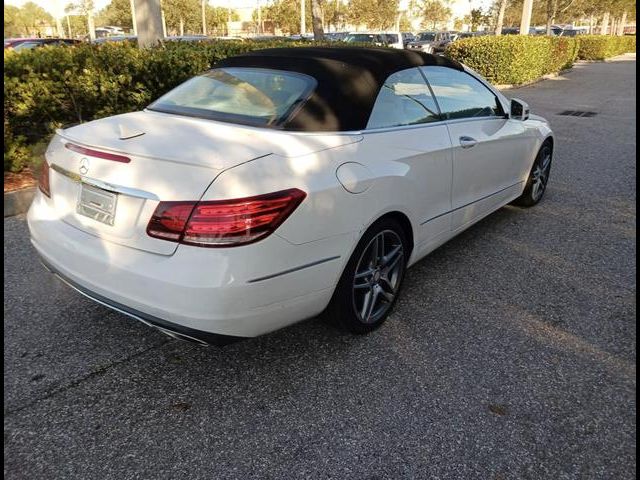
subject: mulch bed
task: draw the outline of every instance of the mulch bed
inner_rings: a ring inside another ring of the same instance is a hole
[[[19,173],[4,172],[4,191],[5,193],[14,191],[30,187],[37,185],[37,180],[34,175],[31,169],[28,168]]]

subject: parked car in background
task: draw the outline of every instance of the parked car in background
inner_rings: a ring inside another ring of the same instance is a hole
[[[406,269],[454,236],[508,203],[530,208],[543,198],[551,167],[554,142],[548,121],[530,113],[526,103],[509,99],[473,71],[453,60],[420,52],[385,48],[297,48],[262,49],[219,60],[212,70],[188,80],[141,111],[104,118],[57,131],[45,154],[40,183],[27,217],[31,241],[47,269],[87,297],[173,337],[200,343],[224,343],[267,333],[323,312],[346,330],[362,335],[383,325],[399,295]]]
[[[36,38],[6,38],[8,39],[4,39],[4,49],[11,49],[21,43],[31,41],[36,41],[40,39]]]
[[[403,49],[405,48],[405,45],[402,36],[399,32],[381,32],[385,39],[385,45],[392,48]]]
[[[175,41],[192,42],[196,42],[212,40],[211,38],[204,35],[185,35],[181,36],[171,36],[165,37],[165,41]]]
[[[343,41],[349,33],[347,32],[328,32],[330,33],[325,33],[325,39],[332,42],[336,42]]]
[[[373,46],[384,46],[386,43],[386,39],[381,33],[359,32],[354,32],[347,34],[343,41],[346,43],[356,43],[369,44]]]
[[[134,35],[122,35],[120,36],[109,36],[97,38],[91,42],[94,44],[101,44],[113,42],[121,42],[125,41],[136,42],[138,37]]]
[[[302,41],[313,41],[314,39],[314,35],[313,33],[310,33],[302,35],[300,34],[292,35],[288,37],[287,38],[291,40]]]
[[[418,34],[416,40],[415,40],[407,45],[407,49],[420,50],[426,53],[439,53],[444,51],[446,47],[452,40],[451,34],[448,32],[422,32]]]
[[[561,30],[561,32],[557,34],[558,36],[573,37],[580,35],[584,35],[588,33],[588,29],[574,28],[566,28]]]
[[[404,47],[406,48],[409,43],[415,41],[416,37],[413,33],[409,32],[402,32],[401,34],[403,42]]]
[[[375,46],[385,46],[394,48],[403,49],[404,45],[402,38],[399,32],[388,32],[383,31],[379,32],[356,32],[350,33],[342,40],[347,43],[366,43]]]
[[[29,50],[46,46],[71,46],[76,45],[82,43],[82,41],[77,39],[55,38],[35,38],[13,44],[8,48],[14,51],[20,51]]]

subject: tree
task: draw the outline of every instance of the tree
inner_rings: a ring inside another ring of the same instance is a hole
[[[207,32],[219,34],[228,34],[227,27],[227,22],[232,21],[239,21],[240,17],[237,11],[223,7],[214,7],[207,4],[206,7],[206,18]]]
[[[480,8],[470,10],[471,30],[473,32],[477,31],[479,25],[485,24],[489,19],[488,15],[483,12]]]
[[[20,17],[21,13],[21,9],[15,6],[4,4],[4,33],[7,38],[16,37],[23,33],[23,27],[22,22]]]
[[[348,7],[347,20],[354,25],[359,25],[363,24],[372,29],[386,29],[391,27],[395,24],[397,16],[399,4],[399,0],[351,0]]]
[[[20,8],[7,5],[4,6],[5,21],[5,36],[9,35],[9,31],[14,33],[11,35],[40,36],[46,33],[45,27],[55,24],[54,18],[47,12],[43,8],[32,2],[27,2]]]
[[[68,4],[64,11],[68,14],[71,13],[82,15],[86,17],[88,35],[91,40],[95,39],[94,9],[94,5],[93,0],[77,0],[76,2]]]
[[[111,2],[96,14],[96,22],[100,25],[104,25],[117,26],[129,30],[133,30],[133,23],[130,0],[111,0]]]
[[[436,29],[438,24],[448,21],[451,16],[451,9],[444,3],[440,0],[422,0],[416,5],[419,13],[423,20],[422,22],[427,28]]]
[[[324,26],[330,28],[332,25],[334,32],[343,29],[346,22],[348,7],[340,0],[326,0],[322,2],[321,7],[323,11]]]
[[[167,34],[174,34],[185,35],[185,31],[189,33],[201,33],[201,23],[200,4],[199,0],[163,0],[162,7],[164,11],[167,30]]]

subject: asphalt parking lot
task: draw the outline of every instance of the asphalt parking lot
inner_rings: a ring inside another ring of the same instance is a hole
[[[579,65],[562,77],[506,93],[527,100],[533,112],[549,118],[558,142],[547,197],[534,209],[503,208],[442,247],[409,271],[403,294],[387,325],[369,336],[348,336],[314,319],[270,335],[221,348],[204,348],[176,341],[79,296],[43,270],[30,244],[23,215],[4,220],[4,474],[10,479],[126,479],[131,478],[276,479],[327,478],[342,479],[431,478],[446,479],[635,479],[636,365],[635,289],[636,235],[635,57],[629,61]],[[598,115],[588,118],[556,115],[565,110],[592,110]]]

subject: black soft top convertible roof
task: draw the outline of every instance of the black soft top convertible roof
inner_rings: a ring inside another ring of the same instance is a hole
[[[395,72],[413,67],[436,65],[460,70],[464,69],[459,63],[449,59],[420,52],[386,48],[332,47],[302,47],[300,48],[277,48],[254,51],[221,60],[213,67],[241,67],[264,68],[296,72],[308,75],[316,79],[317,87],[306,101],[279,127],[286,130],[299,131],[352,131],[365,129],[376,98],[385,80]]]

